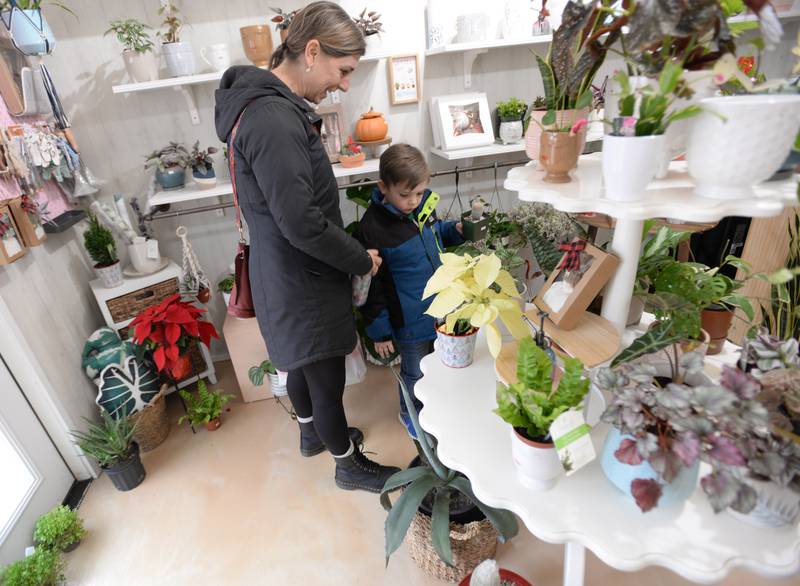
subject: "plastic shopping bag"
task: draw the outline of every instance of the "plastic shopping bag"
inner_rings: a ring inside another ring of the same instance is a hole
[[[359,339],[354,349],[345,359],[346,373],[346,379],[345,386],[355,385],[363,382],[366,376],[367,367],[364,358],[361,344]]]

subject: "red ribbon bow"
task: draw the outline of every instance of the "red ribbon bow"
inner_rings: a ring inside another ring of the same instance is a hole
[[[575,271],[580,270],[580,252],[584,251],[586,247],[586,241],[582,240],[577,240],[567,243],[563,243],[559,246],[559,250],[564,251],[566,254],[557,268],[558,270]]]

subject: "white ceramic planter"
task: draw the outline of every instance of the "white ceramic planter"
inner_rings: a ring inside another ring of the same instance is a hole
[[[131,263],[136,271],[143,275],[152,274],[162,268],[162,260],[160,254],[155,258],[149,258],[147,254],[148,242],[143,239],[128,246],[128,251]],[[155,239],[150,241],[155,243],[157,249],[158,243]]]
[[[647,185],[653,178],[661,163],[665,141],[664,135],[636,137],[622,137],[610,135],[605,135],[603,139],[602,166],[606,198],[619,201],[636,201],[644,198]]]
[[[604,116],[606,120],[613,121],[619,114],[619,102],[621,95],[621,89],[618,83],[613,78],[610,82],[609,90],[607,91],[604,106]],[[632,76],[629,80],[630,85],[633,90],[646,87],[652,83],[655,84],[655,80],[642,76]],[[609,133],[612,129],[610,125],[605,125],[605,132]],[[634,109],[634,115],[638,115],[638,103]]]
[[[225,307],[227,308],[230,302],[231,294],[230,292],[224,292],[222,293]]]
[[[742,521],[754,526],[776,528],[797,524],[800,519],[800,496],[788,488],[779,486],[771,482],[762,481],[749,478],[745,481],[757,491],[757,505],[749,514],[744,514],[728,509],[727,510],[731,515]]]
[[[457,336],[443,333],[437,329],[437,349],[443,363],[447,366],[453,368],[463,368],[471,365],[473,361],[477,334],[477,329],[471,334],[463,336]]]
[[[101,281],[104,287],[109,288],[114,288],[122,285],[124,281],[122,275],[120,262],[119,261],[112,265],[107,267],[99,267],[95,266],[95,271],[98,277]]]
[[[702,99],[701,105],[705,111],[698,116],[691,130],[687,152],[689,172],[696,182],[695,193],[700,196],[718,199],[741,199],[752,197],[752,186],[766,180],[776,172],[785,160],[800,128],[800,95],[747,95]]]
[[[270,383],[270,388],[273,396],[279,397],[286,396],[288,392],[285,384],[281,384],[279,375],[275,374],[267,373],[268,378]]]
[[[158,60],[152,51],[144,53],[138,53],[134,51],[126,50],[122,54],[124,63],[128,74],[134,82],[139,83],[154,81],[159,79],[159,69]]]
[[[555,448],[552,443],[547,444],[532,441],[521,436],[512,427],[510,430],[511,434],[512,457],[515,465],[518,477],[523,486],[532,490],[545,491],[553,487],[563,473],[563,469]]]
[[[522,139],[523,133],[523,124],[521,120],[515,120],[511,121],[501,121],[499,129],[499,134],[500,138],[504,144],[509,144],[518,142]]]
[[[196,65],[194,53],[191,44],[187,42],[161,44],[162,52],[165,59],[169,75],[173,77],[179,77],[193,75],[196,73]]]

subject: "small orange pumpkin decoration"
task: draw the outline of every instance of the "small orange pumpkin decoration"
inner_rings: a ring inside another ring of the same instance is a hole
[[[386,136],[388,131],[388,125],[381,112],[375,112],[371,107],[369,112],[363,113],[360,120],[356,124],[355,131],[356,137],[359,142],[371,142],[383,140]]]

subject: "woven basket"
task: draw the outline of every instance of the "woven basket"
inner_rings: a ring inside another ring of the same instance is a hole
[[[761,377],[760,381],[764,390],[773,390],[782,393],[786,392],[790,390],[800,388],[800,369],[777,369],[765,373]]]
[[[411,558],[427,574],[447,582],[457,582],[462,579],[484,560],[493,558],[496,552],[498,533],[490,521],[486,519],[465,524],[450,523],[450,539],[453,558],[453,566],[449,567],[440,559],[433,545],[431,535],[431,518],[417,511],[412,522],[407,538]]]
[[[151,306],[155,305],[179,291],[177,278],[170,279],[160,282],[109,300],[106,303],[114,323],[123,322],[136,316],[143,310]]]
[[[147,452],[159,446],[168,436],[170,429],[169,421],[166,410],[165,394],[168,387],[164,384],[154,399],[140,411],[130,416],[131,422],[136,424],[136,429],[134,435],[135,440],[139,445],[142,451]]]

